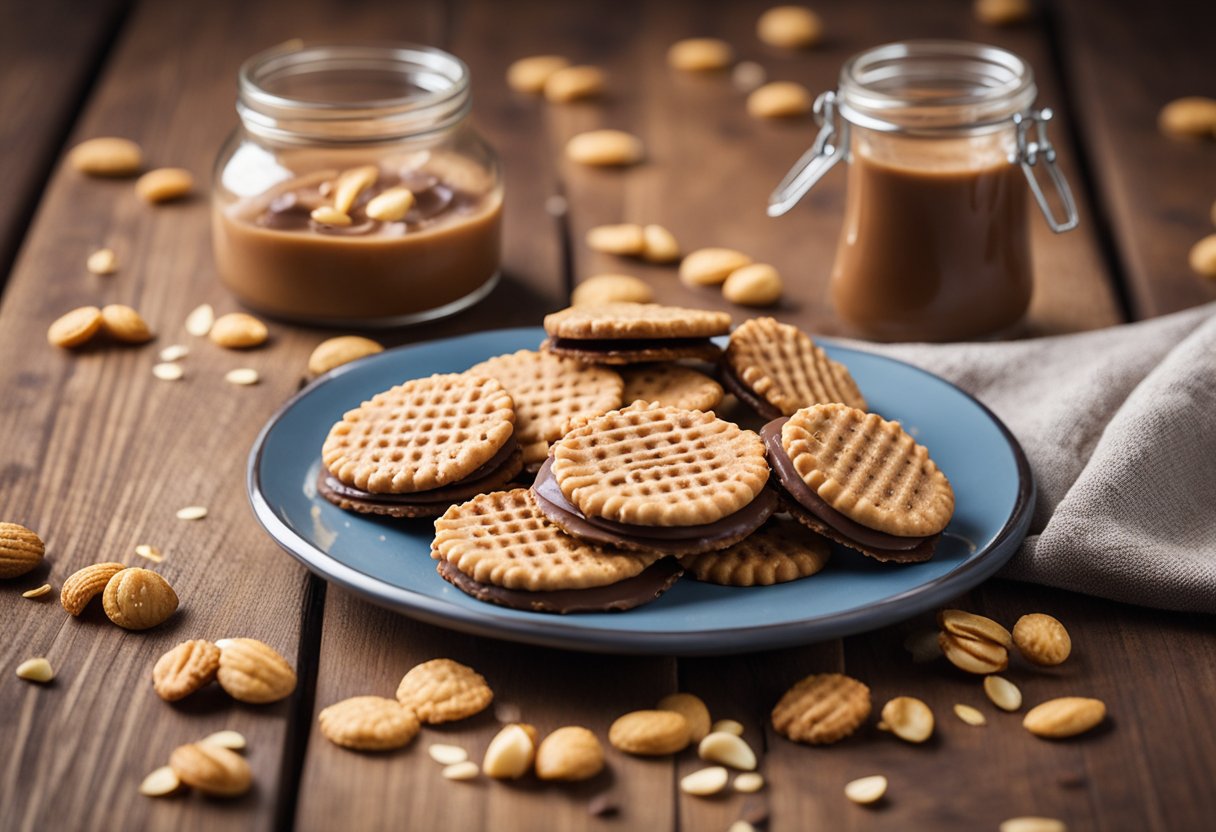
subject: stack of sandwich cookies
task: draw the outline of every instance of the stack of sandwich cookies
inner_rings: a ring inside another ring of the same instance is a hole
[[[571,307],[545,317],[544,327],[548,336],[541,349],[588,363],[617,365],[685,359],[716,361],[722,351],[709,339],[729,332],[730,316],[725,313],[648,304],[613,303],[597,306]]]
[[[929,560],[954,511],[954,497],[951,485],[924,449],[898,424],[841,404],[814,405],[768,423],[761,431],[776,484],[790,513],[809,528],[880,561],[913,562]]]
[[[515,412],[512,399],[500,383],[492,378],[463,374],[448,374],[413,380],[380,393],[350,412],[332,427],[322,448],[323,466],[318,479],[318,493],[345,510],[398,517],[428,517],[441,515],[449,506],[506,485],[522,468],[522,456],[514,437]]]
[[[493,358],[469,368],[468,374],[493,378],[499,381],[511,395],[516,413],[515,436],[521,448],[524,468],[534,473],[548,456],[550,444],[560,438],[574,424],[617,408],[622,404],[623,381],[617,373],[607,368],[584,365],[572,359],[541,352],[523,350]]]
[[[527,611],[561,613],[626,610],[659,598],[678,578],[682,571],[677,560],[652,553],[628,552],[574,539],[546,520],[526,488],[478,496],[466,504],[452,507],[434,523],[436,531],[431,552],[441,576],[460,590],[481,601]]]
[[[830,546],[827,540],[786,515],[774,515],[755,533],[724,550],[681,557],[680,562],[688,575],[699,581],[735,587],[765,586],[797,580],[816,574],[826,565],[830,555]]]
[[[780,323],[771,317],[747,320],[733,332],[722,361],[722,380],[727,389],[762,417],[768,419],[791,415],[801,408],[821,403],[838,402],[863,410],[867,409],[866,402],[847,368],[832,359],[804,333],[792,326]]]
[[[630,366],[621,370],[621,375],[624,380],[623,404],[629,404],[638,401],[689,410],[710,411],[718,406],[724,394],[722,387],[712,378],[689,367],[679,364],[665,363]]]
[[[570,432],[554,446],[552,455],[542,467],[532,488],[539,509],[549,520],[569,534],[586,541],[630,550],[682,555],[723,549],[755,532],[776,509],[776,494],[766,486],[769,476],[763,443],[757,435],[707,413],[639,403],[594,419]]]

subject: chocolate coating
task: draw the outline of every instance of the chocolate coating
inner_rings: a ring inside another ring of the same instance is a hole
[[[552,474],[550,457],[541,467],[531,489],[538,506],[549,520],[574,537],[607,546],[675,555],[693,554],[722,549],[746,537],[766,521],[777,508],[777,494],[766,487],[744,508],[713,523],[690,526],[643,526],[587,517],[565,498]]]
[[[444,560],[438,561],[437,571],[443,578],[467,594],[481,601],[526,611],[565,614],[583,612],[624,611],[654,601],[673,585],[684,571],[677,560],[669,557],[660,559],[635,576],[616,583],[593,588],[549,591],[535,591],[513,590],[478,582]]]
[[[579,339],[550,337],[543,342],[542,349],[555,354],[574,358],[588,363],[603,364],[629,364],[692,359],[714,362],[721,356],[721,349],[708,338],[604,339]]]
[[[775,406],[758,395],[739,378],[724,360],[720,365],[720,375],[723,386],[762,418],[772,420],[780,417],[784,414]]]
[[[809,487],[796,470],[781,441],[781,430],[790,417],[782,417],[772,420],[761,429],[760,434],[766,446],[768,460],[792,514],[806,525],[846,545],[883,560],[928,560],[940,535],[925,537],[906,537],[893,535],[869,528],[847,517],[830,506]],[[819,522],[814,524],[807,522],[809,517]]]

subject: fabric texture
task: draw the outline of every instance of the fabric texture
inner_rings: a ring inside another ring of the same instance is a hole
[[[908,361],[950,380],[988,405],[1020,439],[1039,487],[1028,540],[1001,573],[1004,577],[1050,585],[1120,601],[1173,610],[1216,613],[1216,303],[1161,318],[1087,333],[1014,342],[935,345],[855,345],[860,348]]]

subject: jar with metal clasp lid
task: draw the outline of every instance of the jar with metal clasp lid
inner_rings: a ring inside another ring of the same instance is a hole
[[[1077,227],[1078,217],[1070,188],[1056,165],[1056,153],[1046,134],[1052,111],[1033,108],[1038,93],[1030,66],[1018,56],[996,47],[955,41],[912,41],[883,45],[856,55],[843,65],[838,89],[820,94],[814,108],[821,129],[814,143],[771,194],[769,216],[784,215],[841,159],[848,163],[845,215],[831,280],[831,298],[838,316],[859,334],[878,340],[952,341],[999,334],[1016,325],[1028,308],[1033,290],[1027,194],[1032,194],[1052,230],[1058,233]],[[1047,197],[1053,191],[1064,216],[1058,217]]]

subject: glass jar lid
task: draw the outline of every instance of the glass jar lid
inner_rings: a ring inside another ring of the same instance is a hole
[[[935,133],[980,132],[1008,127],[1011,116],[1029,109],[1038,94],[1030,65],[1012,53],[989,45],[947,40],[916,40],[878,46],[850,58],[842,67],[836,101],[840,116],[854,125],[885,132]]]
[[[251,57],[239,70],[237,110],[246,129],[266,139],[288,143],[331,143],[350,144],[398,141],[450,129],[466,117],[471,105],[468,68],[460,59],[439,49],[413,44],[379,45],[342,45],[310,44],[292,40]]]

